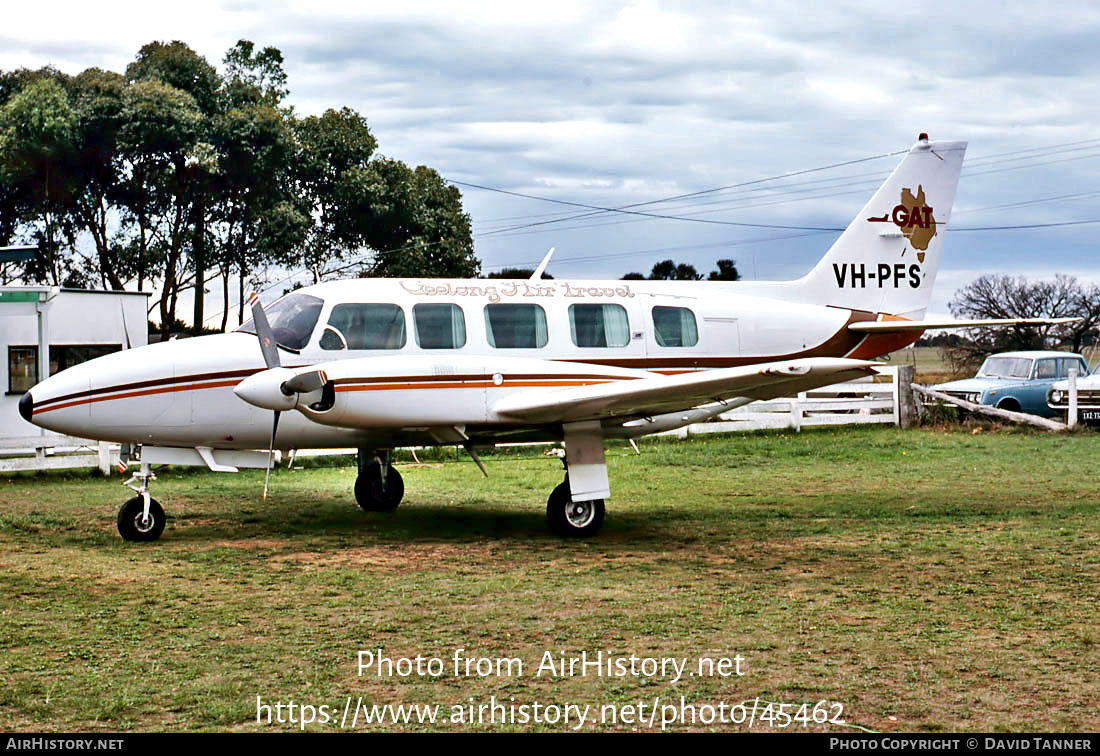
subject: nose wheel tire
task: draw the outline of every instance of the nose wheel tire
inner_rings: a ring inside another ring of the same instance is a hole
[[[148,542],[157,540],[165,529],[166,517],[163,508],[155,499],[150,499],[149,514],[147,520],[144,516],[144,501],[142,496],[136,496],[126,501],[119,510],[117,525],[118,531],[124,540],[135,542]]]
[[[568,478],[552,490],[547,502],[547,520],[552,531],[560,536],[582,538],[594,536],[601,529],[605,516],[605,505],[603,499],[598,499],[576,502],[572,501]]]
[[[391,466],[386,466],[386,474],[385,485],[382,484],[382,467],[377,464],[372,464],[365,467],[356,479],[354,490],[356,500],[361,509],[368,512],[393,512],[402,501],[404,490],[403,480],[399,472]]]

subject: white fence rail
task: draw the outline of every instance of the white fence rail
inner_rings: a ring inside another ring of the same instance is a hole
[[[905,394],[902,388],[903,380],[899,380],[899,367],[889,366],[878,369],[878,377],[837,384],[801,393],[794,397],[755,402],[719,415],[713,420],[658,434],[683,438],[693,435],[771,429],[787,429],[798,431],[803,427],[857,424],[886,424],[903,425]]]
[[[45,434],[32,436],[0,438],[0,473],[23,471],[97,467],[106,475],[118,464],[120,453],[120,445],[54,434]]]

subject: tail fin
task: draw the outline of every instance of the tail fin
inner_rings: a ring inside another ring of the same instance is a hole
[[[923,316],[930,299],[967,144],[963,142],[930,142],[924,134],[812,271],[794,284],[802,301],[916,318]]]

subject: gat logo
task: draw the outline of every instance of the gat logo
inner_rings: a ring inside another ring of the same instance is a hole
[[[880,262],[875,269],[869,269],[865,264],[833,263],[833,270],[839,288],[857,288],[864,289],[877,283],[879,289],[891,286],[896,289],[907,283],[912,288],[918,288],[922,281],[920,265],[914,264],[906,265],[902,263],[889,264]]]
[[[902,188],[899,203],[890,212],[878,217],[867,218],[868,222],[878,223],[893,222],[902,232],[915,250],[927,250],[930,242],[937,232],[933,208],[926,204],[923,186],[919,185],[915,197],[910,188]],[[918,260],[923,264],[925,255],[921,252],[917,252]]]

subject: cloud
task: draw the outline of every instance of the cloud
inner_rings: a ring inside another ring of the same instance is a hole
[[[1100,148],[1012,162],[1012,153],[1100,137],[1100,106],[1095,98],[1100,11],[1091,3],[1007,4],[993,2],[889,4],[852,0],[817,7],[797,2],[655,2],[456,3],[217,2],[198,1],[176,8],[124,2],[109,15],[94,6],[74,6],[71,13],[24,5],[11,10],[0,68],[55,64],[72,73],[91,65],[121,70],[141,45],[153,39],[182,39],[215,63],[239,37],[278,47],[285,54],[292,102],[302,114],[348,105],[365,114],[384,154],[431,166],[458,180],[595,205],[625,205],[905,149],[922,130],[936,137],[970,139],[970,158],[1002,155],[966,169],[957,200],[959,225],[1001,225],[1100,216],[1088,199],[998,207],[1022,201],[1100,188],[1095,178]],[[478,237],[478,252],[489,267],[537,259],[548,246],[562,243],[585,252],[583,263],[555,263],[555,275],[618,276],[628,267],[649,268],[654,249],[678,248],[684,260],[708,270],[717,256],[744,259],[762,276],[792,277],[807,270],[832,240],[826,235],[767,241],[735,229],[650,219],[602,218],[545,226],[527,235]],[[675,203],[667,209],[706,218],[798,225],[845,225],[897,157],[809,176],[834,180],[813,190],[777,180],[773,193],[723,193],[695,203]],[[949,237],[943,272],[1031,270],[1038,256],[1049,266],[1100,271],[1090,249],[1096,226],[1053,232],[958,234]],[[465,201],[478,230],[500,227],[495,218],[544,217],[562,206],[465,189]],[[591,258],[640,250],[639,260]]]

